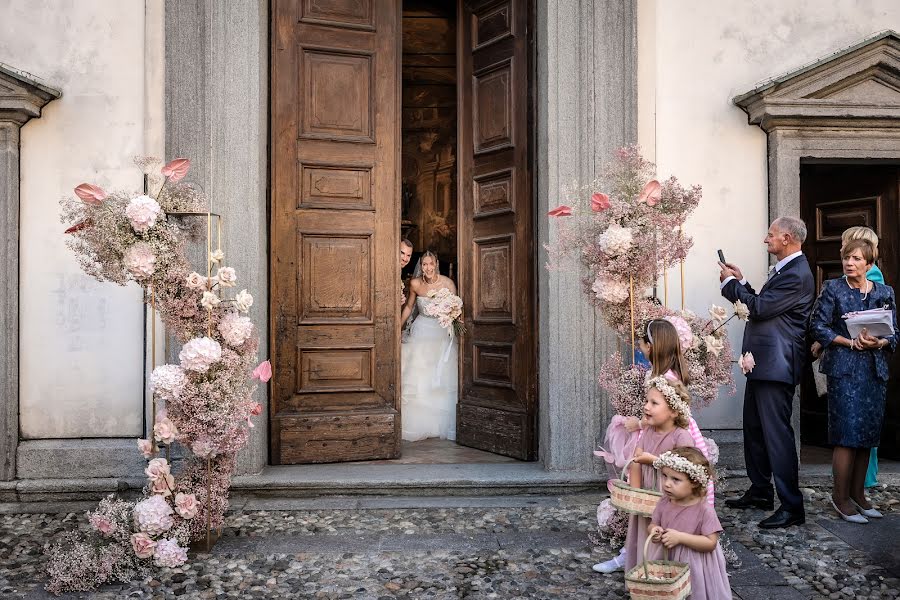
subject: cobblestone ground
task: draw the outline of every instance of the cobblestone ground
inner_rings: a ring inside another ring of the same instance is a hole
[[[105,587],[93,594],[71,594],[69,598],[603,598],[626,598],[622,574],[602,575],[591,572],[591,565],[612,555],[610,550],[593,548],[587,534],[594,530],[597,494],[561,497],[445,499],[453,508],[441,507],[439,498],[418,508],[372,508],[358,500],[336,499],[330,509],[325,501],[253,500],[235,503],[223,537],[210,554],[195,554],[185,568],[162,570],[146,580]],[[723,524],[742,562],[733,568],[732,581],[736,599],[767,598],[896,598],[900,592],[900,569],[892,557],[900,545],[900,488],[891,485],[872,492],[873,501],[887,513],[883,525],[855,526],[857,530],[845,530],[826,507],[825,489],[807,489],[808,525],[786,531],[763,532],[754,525],[764,513],[720,510]],[[61,532],[86,526],[83,512],[0,515],[0,598],[45,598],[43,547]],[[382,506],[410,504],[414,499],[381,499]],[[860,534],[860,527],[869,527],[870,535]]]

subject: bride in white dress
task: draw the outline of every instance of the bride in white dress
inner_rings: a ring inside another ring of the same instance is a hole
[[[453,280],[439,274],[437,257],[428,250],[421,258],[410,283],[408,299],[402,311],[401,322],[407,327],[401,347],[401,398],[402,440],[413,441],[435,437],[451,440],[456,439],[456,407],[458,391],[458,346],[456,338],[449,335],[448,330],[442,327],[436,318],[428,316],[424,309],[430,301],[428,293],[446,288],[455,295],[457,291]]]

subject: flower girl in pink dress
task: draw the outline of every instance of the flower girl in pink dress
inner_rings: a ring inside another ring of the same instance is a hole
[[[683,351],[691,345],[693,336],[689,325],[681,317],[674,316],[661,319],[654,319],[648,322],[644,328],[644,333],[639,340],[639,347],[642,352],[652,363],[648,378],[662,375],[670,381],[677,380],[689,385],[687,366]],[[632,416],[615,415],[607,430],[604,442],[604,450],[595,451],[595,455],[604,458],[610,470],[610,476],[616,478],[628,459],[632,457],[646,423]],[[608,573],[623,569],[626,563],[626,545],[617,556],[607,561],[594,565],[593,570],[602,573]],[[695,420],[689,416],[687,426],[694,445],[708,458],[707,445]],[[714,487],[710,481],[707,492],[707,500],[711,506],[714,502]]]
[[[718,600],[732,597],[727,575],[724,554],[718,542],[719,534],[723,529],[712,506],[704,501],[706,485],[713,475],[709,462],[697,449],[690,447],[680,447],[664,453],[654,461],[653,466],[661,471],[664,496],[658,503],[653,513],[648,531],[653,540],[669,549],[669,560],[688,563],[690,570],[692,600]],[[657,559],[662,551],[657,547],[648,558]]]

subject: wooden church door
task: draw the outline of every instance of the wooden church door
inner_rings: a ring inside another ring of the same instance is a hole
[[[536,460],[537,338],[535,291],[535,235],[531,164],[533,143],[530,75],[532,71],[530,13],[528,0],[464,0],[459,4],[458,38],[459,91],[458,120],[460,198],[459,249],[460,288],[464,302],[467,332],[461,347],[461,390],[457,413],[458,443],[525,460]]]
[[[272,0],[271,111],[271,339],[274,374],[272,389],[270,443],[272,464],[348,461],[398,457],[400,426],[397,392],[399,377],[398,193],[399,187],[399,33],[400,3],[376,0]]]
[[[398,251],[400,208],[400,0],[272,0],[270,286],[271,344],[274,372],[270,413],[271,463],[284,464],[397,458],[400,452]],[[526,460],[536,459],[536,397],[537,381],[534,248],[535,234],[532,193],[530,2],[526,0],[459,1],[458,14],[459,287],[465,303],[467,333],[462,341],[457,429],[458,443]]]

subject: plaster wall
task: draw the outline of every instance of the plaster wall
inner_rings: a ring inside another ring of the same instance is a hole
[[[162,28],[147,28],[147,15],[161,18],[156,0],[119,2],[115,0],[0,0],[0,55],[3,61],[48,81],[63,91],[63,97],[45,108],[42,118],[31,121],[21,130],[20,307],[20,432],[23,439],[140,436],[143,428],[143,308],[138,287],[98,283],[82,273],[61,232],[58,200],[84,180],[108,189],[140,189],[141,174],[132,164],[132,156],[161,152],[162,111],[152,105],[161,99],[160,72],[145,68],[146,61],[163,65],[162,53],[153,49],[161,40]]]
[[[704,313],[712,302],[723,306],[726,301],[719,295],[716,249],[721,248],[729,261],[738,264],[757,287],[764,281],[769,262],[762,242],[769,220],[766,134],[758,127],[748,125],[745,113],[731,102],[732,98],[755,87],[760,81],[789,72],[853,44],[880,30],[900,28],[900,4],[890,0],[871,0],[823,2],[808,0],[742,2],[703,0],[638,0],[638,139],[649,158],[657,163],[660,176],[677,175],[682,182],[702,184],[705,198],[685,229],[695,240],[686,265],[685,290],[686,308]],[[737,393],[732,395],[723,390],[717,403],[698,413],[697,420],[703,428],[740,428],[744,377],[735,369]],[[669,305],[681,305],[678,270],[669,273]],[[737,356],[744,325],[732,321],[728,329]]]

